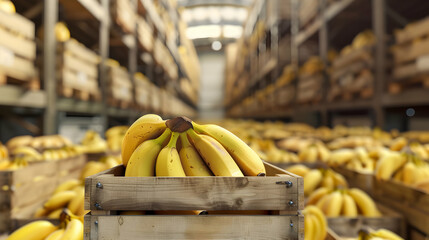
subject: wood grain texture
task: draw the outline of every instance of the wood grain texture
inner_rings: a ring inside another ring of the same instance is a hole
[[[58,45],[59,49],[59,52],[66,52],[73,55],[78,58],[92,65],[97,65],[100,61],[100,57],[93,51],[84,46],[84,45],[80,43],[76,40],[75,39],[71,39],[71,40],[65,42]]]
[[[339,167],[332,167],[333,170],[344,176],[347,181],[349,185],[349,187],[353,187],[361,189],[367,193],[371,196],[373,196],[374,187],[373,185],[374,179],[375,181],[374,175],[365,173],[363,173],[351,170],[341,166],[337,166]]]
[[[303,223],[303,216],[212,216],[208,215],[204,216],[93,216],[87,215],[85,219],[84,235],[86,240],[93,239],[115,240],[128,239],[139,239],[143,238],[148,239],[303,239]],[[95,221],[99,221],[96,227]]]
[[[176,177],[118,177],[124,175],[124,166],[119,166],[87,178],[85,182],[85,209],[90,210],[193,210],[197,209],[214,210],[282,210],[294,215],[299,210],[303,209],[303,179],[265,162],[268,177],[188,177],[184,178]],[[281,182],[292,181],[292,187],[287,187]],[[111,176],[102,177],[107,174],[114,174],[115,178]],[[103,188],[96,188],[97,183],[101,184]],[[273,174],[283,174],[280,176],[273,176]]]

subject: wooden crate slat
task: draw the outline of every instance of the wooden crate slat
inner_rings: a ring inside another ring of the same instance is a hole
[[[98,91],[98,83],[96,79],[97,78],[87,77],[79,77],[77,73],[69,69],[63,68],[62,71],[56,73],[60,74],[59,78],[64,87],[67,87],[83,91],[86,91],[92,93],[97,93]]]
[[[373,175],[374,174],[363,173],[351,170],[344,167],[333,167],[332,169],[345,177],[348,183],[349,183],[349,187],[355,187],[363,190],[371,196],[373,196],[373,188],[374,188],[373,184],[375,179]]]
[[[143,236],[148,239],[303,239],[304,224],[303,223],[303,216],[196,216],[93,216],[87,215],[85,218],[84,236],[86,240],[93,239],[139,239]],[[94,225],[95,220],[99,222],[95,228]]]
[[[12,62],[8,63],[5,65],[0,64],[0,74],[3,74],[10,77],[23,81],[28,81],[36,77],[36,69],[35,69],[33,61],[28,60],[15,55],[13,58]]]
[[[418,42],[403,46],[396,46],[392,51],[394,58],[394,63],[398,65],[402,63],[414,60],[420,56],[429,55],[429,38],[428,38]]]
[[[429,35],[429,31],[427,27],[429,24],[429,17],[426,17],[426,18],[417,22],[413,23],[405,28],[400,30],[395,31],[394,35],[395,35],[396,42],[399,44],[410,42],[417,38],[427,35]]]
[[[348,64],[348,65],[341,68],[335,69],[333,69],[330,79],[333,81],[335,81],[347,74],[359,74],[363,69],[372,68],[373,64],[373,59],[370,60],[372,61],[359,61]]]
[[[68,52],[69,53],[84,61],[85,61],[93,65],[97,65],[99,63],[100,59],[98,55],[94,52],[87,48],[82,44],[77,41],[77,40],[72,39],[61,44],[63,44],[64,45],[59,45],[62,51]]]
[[[3,11],[0,11],[0,26],[2,26],[8,29],[23,35],[24,36],[29,39],[34,39],[35,35],[35,27],[34,23],[22,16],[18,14],[14,13],[15,14],[10,14]]]
[[[360,61],[366,62],[370,63],[373,62],[372,49],[375,47],[371,46],[367,46],[369,47],[365,47],[358,49],[356,49],[345,55],[341,55],[334,60],[332,65],[334,70],[339,70],[343,68],[352,63]]]
[[[97,78],[98,74],[97,65],[94,65],[88,64],[82,61],[74,56],[70,54],[64,54],[61,56],[62,60],[62,67],[65,68],[72,70],[72,71],[85,73],[88,77]]]
[[[9,49],[18,55],[30,60],[34,60],[35,59],[36,51],[36,43],[33,41],[26,39],[25,39],[10,32],[2,28],[0,28],[0,45]]]
[[[103,174],[112,174],[119,176],[124,176],[124,166],[118,166],[100,174],[92,176],[85,181],[85,210],[100,210],[95,206],[100,206],[104,210],[193,210],[197,209],[214,210],[281,210],[295,212],[303,208],[303,179],[280,169],[269,164],[265,163],[268,177],[188,177],[184,178],[176,177],[102,177]],[[279,182],[292,181],[292,187],[288,188]],[[101,189],[96,187],[97,182],[103,185]],[[274,175],[278,174],[285,174],[280,177]],[[289,201],[294,202],[290,206]]]

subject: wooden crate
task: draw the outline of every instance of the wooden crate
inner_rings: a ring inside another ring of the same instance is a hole
[[[318,102],[323,99],[322,98],[322,85],[324,81],[324,76],[321,74],[316,74],[312,75],[303,75],[299,77],[297,87],[297,102],[302,103],[314,103]]]
[[[36,44],[34,39],[35,35],[35,26],[33,22],[16,13],[11,14],[0,10],[0,85],[9,84],[18,85],[31,90],[36,90],[40,89],[40,82],[38,74],[34,64],[36,55]]]
[[[6,232],[11,230],[17,224],[11,222],[21,219],[31,219],[35,211],[47,201],[57,186],[61,183],[69,179],[78,178],[83,167],[86,161],[84,156],[77,156],[79,157],[55,161],[41,162],[31,163],[28,167],[13,171],[0,171],[0,186],[3,186],[0,190],[0,232]]]
[[[383,215],[384,216],[378,217],[366,217],[360,216],[355,218],[345,217],[327,218],[329,228],[339,236],[348,238],[357,237],[360,230],[366,227],[369,227],[376,230],[382,228],[390,230],[404,237],[406,236],[405,224],[404,220],[402,216],[396,212],[382,205],[377,204],[378,208],[379,208]]]
[[[139,16],[137,22],[138,26],[137,29],[138,39],[140,46],[145,50],[149,52],[153,51],[154,44],[153,33],[153,28],[146,22],[144,18],[140,17]]]
[[[135,75],[134,79],[135,81],[135,86],[136,86],[134,90],[135,92],[135,101],[138,108],[138,109],[142,110],[146,110],[150,111],[150,88],[151,84],[147,78],[143,75]]]
[[[298,11],[299,17],[299,23],[300,27],[304,27],[308,25],[311,21],[315,19],[318,13],[319,5],[319,1],[317,0],[301,0],[299,3],[299,13]]]
[[[117,25],[121,28],[124,33],[128,33],[132,34],[135,32],[136,26],[137,17],[136,13],[135,8],[136,7],[132,6],[132,1],[128,0],[113,0],[115,1],[111,1],[111,5],[110,10],[111,10],[112,18]]]
[[[304,239],[304,231],[303,216],[298,212],[304,208],[303,195],[303,178],[286,172],[265,162],[268,177],[126,177],[122,177],[125,169],[122,165],[87,178],[85,182],[85,209],[92,211],[85,218],[84,239],[139,239],[142,235],[149,239],[218,239],[222,238],[235,239],[241,238],[252,239]],[[208,215],[198,216],[170,215],[166,216],[154,215],[124,216],[115,215],[115,210],[194,210],[194,209],[217,210],[272,210],[274,215]],[[293,185],[283,185],[289,180]]]
[[[82,100],[100,100],[101,97],[98,82],[98,70],[99,56],[95,53],[74,39],[71,39],[63,43],[58,43],[57,66],[57,79],[59,80],[58,89],[61,96],[68,97],[73,97]]]
[[[357,188],[361,189],[371,196],[374,196],[374,183],[375,179],[373,174],[364,173],[351,170],[341,166],[337,167],[332,167],[333,170],[344,176],[347,181],[349,185],[349,187]]]
[[[381,203],[403,214],[404,217],[410,226],[419,230],[425,234],[429,235],[429,229],[428,225],[429,221],[429,194],[426,193],[420,190],[404,184],[400,182],[388,180],[389,181],[379,180],[374,180],[374,198]]]
[[[107,82],[108,86],[107,91],[107,95],[108,103],[113,106],[121,108],[128,108],[133,105],[134,100],[132,83],[128,72],[126,68],[122,67],[116,67],[110,66],[108,69],[108,80]]]

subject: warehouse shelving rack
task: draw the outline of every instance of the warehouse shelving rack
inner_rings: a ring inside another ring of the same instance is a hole
[[[306,43],[312,41],[318,41],[317,53],[326,64],[329,47],[334,43],[344,46],[346,43],[350,43],[355,35],[366,28],[371,28],[377,39],[375,49],[374,59],[375,64],[374,71],[374,94],[372,98],[347,101],[328,102],[325,97],[321,102],[311,105],[301,105],[294,102],[287,107],[260,110],[244,113],[243,117],[262,119],[282,119],[297,120],[297,115],[305,114],[309,119],[318,118],[316,125],[331,125],[333,116],[339,113],[365,112],[374,126],[406,128],[399,123],[392,123],[389,114],[399,108],[429,106],[429,91],[425,89],[410,89],[394,95],[389,94],[386,90],[386,85],[389,79],[388,71],[390,67],[390,61],[388,51],[388,45],[392,40],[389,35],[395,27],[403,27],[410,22],[424,16],[424,9],[428,9],[429,5],[427,1],[421,0],[403,1],[393,0],[389,1],[383,0],[338,0],[329,5],[326,0],[318,0],[319,12],[314,20],[307,24],[304,28],[300,28],[298,16],[299,0],[290,0],[291,8],[290,29],[291,44],[289,50],[279,48],[278,43],[283,39],[279,38],[276,42],[271,41],[271,47],[266,47],[281,54],[290,53],[290,60],[287,64],[293,63],[299,65],[305,60],[300,54],[300,47]],[[261,89],[277,78],[280,71],[286,64],[281,62],[263,76],[258,75],[252,79],[250,86],[244,94],[226,108],[231,109],[233,104],[240,103],[245,97],[253,95],[257,89]],[[271,40],[278,31],[278,25],[274,24],[266,27],[271,31]],[[339,29],[333,25],[340,25]],[[325,88],[328,86],[326,81]]]
[[[166,77],[156,72],[157,66],[153,63],[147,63],[140,60],[142,52],[137,45],[137,33],[125,35],[112,26],[112,21],[109,10],[110,0],[41,0],[29,3],[25,1],[19,0],[14,2],[19,10],[24,9],[21,13],[29,18],[37,19],[41,22],[44,29],[43,34],[43,43],[38,43],[42,46],[56,46],[54,28],[60,12],[66,14],[65,21],[74,37],[95,49],[101,58],[99,73],[99,81],[102,98],[101,102],[88,102],[67,98],[63,98],[57,95],[55,68],[56,54],[56,47],[43,47],[43,79],[40,79],[45,89],[34,92],[26,92],[18,87],[6,85],[0,88],[0,107],[7,110],[8,114],[18,112],[14,118],[18,118],[19,113],[28,113],[39,115],[39,121],[43,122],[43,133],[40,129],[31,131],[35,134],[55,134],[58,130],[58,126],[62,119],[67,113],[88,116],[99,116],[104,130],[109,126],[109,120],[119,120],[124,124],[130,124],[145,112],[129,109],[122,109],[109,106],[106,98],[107,86],[106,82],[107,76],[107,68],[106,61],[108,57],[122,58],[128,69],[131,80],[136,70],[143,70],[152,81],[155,76]],[[148,11],[147,13],[157,29],[163,28],[161,21],[155,21],[161,18],[156,11]],[[153,2],[141,0],[130,0],[138,12],[138,4],[142,4],[147,9],[154,9]],[[186,74],[180,67],[177,54],[166,44],[165,37],[163,42],[172,53],[174,59],[179,67],[179,73],[181,77]],[[189,106],[196,108],[191,102],[184,98],[177,83],[173,83],[173,87]],[[120,51],[110,52],[112,46],[120,46]],[[86,21],[85,28],[81,30],[80,21]],[[169,10],[171,14],[178,18],[178,12]],[[162,85],[170,81],[162,79]],[[116,35],[113,43],[109,40]],[[163,117],[170,117],[160,112]]]

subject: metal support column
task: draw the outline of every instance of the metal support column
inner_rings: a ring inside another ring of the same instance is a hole
[[[296,65],[297,67],[299,63],[299,54],[298,47],[295,41],[297,34],[298,36],[299,30],[299,17],[298,13],[299,7],[299,0],[291,0],[291,63]]]
[[[134,32],[132,35],[132,43],[129,47],[128,64],[128,68],[133,90],[134,92],[135,86],[135,82],[134,75],[137,71],[138,65],[137,59],[138,61],[138,45],[137,32],[138,24],[136,21],[135,26]],[[133,114],[131,110],[130,109],[128,116],[128,124],[131,125],[134,121],[135,116]],[[138,4],[137,0],[132,0],[131,3],[134,7],[136,15],[138,14]]]
[[[319,0],[319,9],[321,22],[321,26],[319,30],[319,55],[326,68],[328,64],[328,60],[327,56],[328,52],[328,34],[327,19],[325,14],[325,10],[327,5],[326,0]],[[328,125],[328,114],[326,106],[327,98],[326,98],[329,88],[329,82],[327,74],[325,72],[322,85],[322,104],[320,110],[321,121],[321,125],[326,126]]]
[[[375,59],[375,72],[374,93],[373,102],[375,117],[375,125],[380,127],[384,127],[384,114],[382,104],[382,96],[384,91],[385,75],[385,65],[386,55],[385,42],[386,24],[385,17],[386,19],[385,10],[386,4],[385,0],[372,0],[372,7],[373,29],[376,38]]]
[[[58,129],[57,120],[56,97],[57,99],[56,92],[55,62],[56,54],[56,42],[54,30],[55,25],[57,21],[58,7],[58,0],[44,0],[44,24],[43,63],[44,84],[47,98],[47,103],[45,111],[43,131],[44,135],[55,134]]]
[[[108,72],[107,61],[109,54],[109,34],[110,22],[109,13],[109,0],[102,0],[101,2],[103,9],[105,17],[100,20],[100,25],[99,40],[101,61],[100,64],[100,75],[99,73],[100,81],[100,85],[102,97],[102,103],[103,103],[101,111],[101,121],[103,129],[102,131],[106,130],[108,126],[107,91],[107,84]]]

